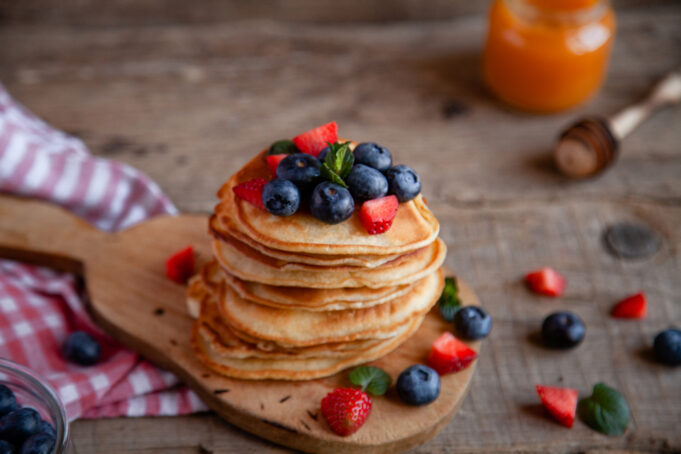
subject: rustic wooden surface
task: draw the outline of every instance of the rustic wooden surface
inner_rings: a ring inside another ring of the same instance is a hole
[[[676,2],[619,11],[619,29],[609,76],[603,90],[592,102],[572,112],[546,117],[512,113],[489,98],[480,81],[478,68],[486,20],[478,15],[431,23],[307,25],[252,21],[229,24],[173,25],[79,28],[54,24],[39,27],[19,24],[0,28],[0,79],[17,98],[52,124],[82,137],[94,153],[136,165],[157,180],[183,211],[210,211],[216,189],[224,179],[267,143],[332,119],[338,120],[343,137],[385,143],[399,161],[415,166],[425,181],[424,192],[443,226],[442,235],[451,249],[446,263],[473,286],[496,323],[486,343],[470,393],[456,417],[439,436],[413,452],[668,452],[681,451],[681,371],[651,363],[649,347],[654,333],[681,320],[681,109],[663,111],[635,132],[623,145],[621,159],[611,171],[596,180],[574,183],[555,174],[548,153],[559,130],[582,113],[611,113],[642,95],[658,76],[681,63],[681,6]],[[288,452],[244,433],[208,414],[187,417],[79,421],[73,425],[73,436],[83,453]],[[549,421],[538,406],[533,383],[573,386],[586,395],[596,381],[604,381],[626,393],[634,416],[630,430],[621,438],[607,438],[578,423],[569,431]],[[601,245],[604,226],[627,219],[649,226],[663,237],[662,249],[650,259],[625,261],[614,258]],[[540,348],[532,339],[544,315],[558,309],[572,309],[587,321],[587,340],[574,351],[558,353]],[[567,276],[569,284],[566,297],[552,301],[530,295],[519,280],[524,272],[549,263]],[[640,323],[610,320],[607,312],[615,300],[641,288],[647,292],[650,306],[648,318]]]

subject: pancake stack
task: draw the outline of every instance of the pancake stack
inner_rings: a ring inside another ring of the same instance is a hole
[[[271,179],[263,151],[225,183],[218,192],[219,202],[210,221],[214,257],[191,279],[188,294],[189,311],[196,318],[192,335],[192,344],[200,360],[217,373],[234,378],[304,380],[331,375],[343,369],[380,358],[395,349],[416,331],[441,294],[444,278],[440,269],[447,249],[438,236],[439,224],[420,196],[400,204],[391,228],[383,234],[369,235],[356,215],[339,224],[328,225],[302,211],[288,217],[275,216],[235,196],[232,189],[235,185],[257,178]]]

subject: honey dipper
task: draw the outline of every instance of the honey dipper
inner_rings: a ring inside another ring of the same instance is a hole
[[[609,118],[601,117],[587,117],[578,121],[562,133],[556,146],[554,156],[557,167],[564,174],[573,178],[585,178],[597,175],[613,163],[617,156],[620,142],[639,125],[661,107],[674,104],[681,101],[681,70],[671,72],[659,82],[645,99],[622,110]]]

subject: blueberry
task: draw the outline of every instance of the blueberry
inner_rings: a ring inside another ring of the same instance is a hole
[[[367,143],[360,143],[354,150],[355,163],[360,163],[376,169],[383,172],[389,169],[392,165],[392,159],[390,151],[386,148],[375,143],[369,142]]]
[[[0,416],[3,416],[13,410],[17,409],[18,405],[15,397],[13,393],[10,388],[5,385],[0,384]]]
[[[44,420],[41,420],[40,424],[39,433],[44,433],[56,439],[56,431],[54,427],[51,424]]]
[[[575,314],[568,312],[555,312],[544,319],[542,326],[542,337],[545,343],[548,347],[562,349],[574,347],[582,341],[585,335],[586,328],[581,319]]]
[[[457,311],[454,317],[454,325],[456,333],[461,337],[470,340],[475,340],[487,337],[491,329],[492,324],[492,320],[488,313],[482,308],[475,306],[466,306]]]
[[[321,163],[318,159],[310,155],[302,153],[295,153],[284,158],[277,167],[276,172],[277,178],[291,181],[298,187],[301,192],[305,193],[312,189],[319,180]]]
[[[440,378],[437,372],[429,367],[418,364],[410,367],[404,370],[399,376],[396,383],[396,390],[401,400],[410,405],[417,406],[424,405],[430,403],[436,399],[440,392]]]
[[[100,358],[100,346],[96,339],[95,339],[87,333],[82,331],[77,331],[72,333],[67,337],[62,346],[62,353],[66,359],[74,363],[85,366],[96,364]]]
[[[391,168],[384,172],[389,184],[389,193],[394,195],[398,198],[399,202],[405,202],[410,200],[417,196],[421,190],[421,183],[420,178],[416,172],[408,166],[402,165],[391,167]]]
[[[318,156],[318,160],[321,162],[324,162],[328,153],[330,152],[330,147],[328,146],[321,150],[321,151]]]
[[[681,331],[677,329],[668,329],[657,334],[654,340],[653,348],[656,357],[658,361],[665,364],[674,366],[681,365]]]
[[[27,438],[39,431],[41,418],[37,411],[32,408],[24,407],[9,413],[0,419],[0,439],[8,441],[12,443],[18,444],[22,442]]]
[[[47,434],[43,433],[37,433],[28,438],[23,444],[21,449],[20,454],[50,454],[55,444],[55,439]]]
[[[330,182],[322,182],[313,190],[310,202],[310,211],[314,217],[323,222],[330,224],[337,224],[347,219],[353,214],[354,208],[354,201],[349,191],[341,186]]]
[[[267,183],[264,188],[262,194],[262,200],[265,207],[269,213],[279,216],[289,216],[293,214],[298,210],[300,203],[300,193],[296,185],[288,180],[276,179]]]
[[[383,174],[377,170],[364,164],[355,164],[346,178],[346,182],[352,195],[359,200],[368,200],[382,197],[386,195],[388,190],[388,184],[387,180]]]
[[[15,454],[16,452],[14,448],[9,442],[2,440],[0,440],[0,454]]]

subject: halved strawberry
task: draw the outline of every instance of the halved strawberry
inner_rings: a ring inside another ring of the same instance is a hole
[[[561,424],[567,427],[571,428],[574,422],[578,398],[578,391],[574,389],[544,386],[540,385],[536,385],[536,389],[543,405],[550,414]]]
[[[647,301],[644,293],[640,292],[625,299],[619,302],[612,308],[611,315],[616,318],[634,318],[638,319],[645,318],[647,311]]]
[[[266,156],[266,161],[269,168],[274,178],[276,178],[276,170],[279,164],[288,154],[278,154],[274,155],[270,155]]]
[[[369,234],[378,234],[383,233],[390,229],[397,212],[399,203],[396,195],[391,195],[380,198],[366,201],[362,204],[359,214],[360,221]]]
[[[553,269],[549,267],[545,267],[532,272],[526,275],[525,280],[530,289],[536,293],[548,296],[556,297],[563,294],[566,286],[566,279]]]
[[[361,390],[352,388],[337,388],[325,396],[321,402],[321,412],[329,427],[337,434],[343,436],[349,435],[357,431],[365,422],[371,411],[372,404],[371,400],[367,394]]]
[[[267,182],[261,178],[256,178],[237,185],[232,188],[235,195],[244,200],[261,209],[266,209],[262,201],[262,195],[263,189]]]
[[[477,357],[477,353],[466,344],[459,340],[451,332],[445,332],[434,341],[428,359],[428,365],[435,370],[441,375],[462,370],[469,366]]]
[[[327,143],[335,143],[338,139],[338,130],[336,122],[331,122],[295,136],[292,140],[298,148],[300,150],[304,153],[310,154],[317,157],[322,150],[329,145]]]
[[[195,260],[193,247],[190,245],[170,256],[165,262],[166,276],[177,283],[184,284],[187,280],[187,279],[193,275],[195,267]]]

